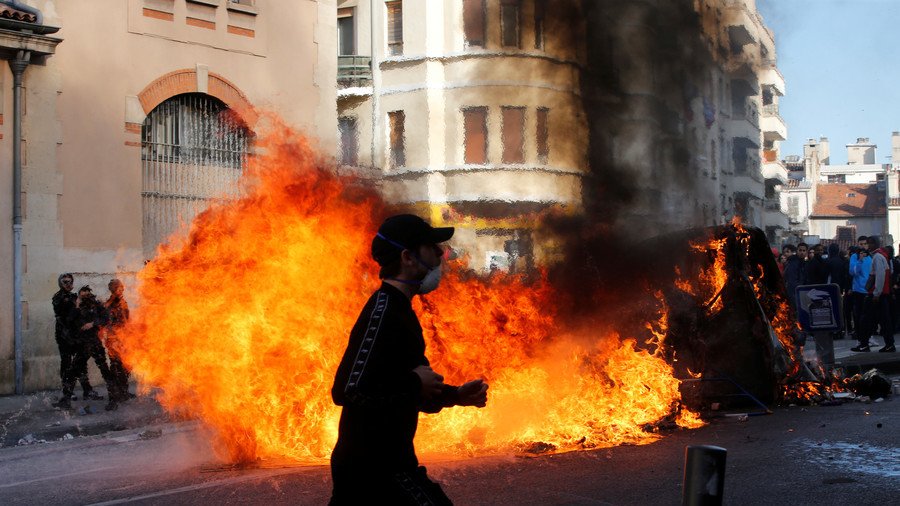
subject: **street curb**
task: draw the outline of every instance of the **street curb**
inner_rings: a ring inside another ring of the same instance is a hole
[[[56,452],[110,445],[140,440],[142,439],[140,435],[149,429],[162,431],[159,436],[196,430],[203,426],[198,420],[153,424],[121,431],[108,432],[87,436],[78,437],[72,440],[52,441],[45,443],[7,447],[0,449],[0,463],[8,462]]]
[[[895,374],[900,373],[900,356],[895,353],[891,353],[898,356],[898,360],[885,360],[880,357],[872,357],[873,354],[879,355],[878,351],[877,352],[861,353],[835,361],[835,367],[843,368],[846,376],[851,376],[858,373],[864,373],[872,369],[877,369],[886,374]]]

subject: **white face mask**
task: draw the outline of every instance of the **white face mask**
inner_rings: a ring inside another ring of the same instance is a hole
[[[440,262],[436,267],[432,268],[421,281],[417,292],[421,295],[429,293],[435,290],[439,285],[442,275],[442,268]]]

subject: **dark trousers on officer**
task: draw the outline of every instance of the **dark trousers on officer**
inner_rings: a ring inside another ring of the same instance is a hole
[[[90,358],[93,358],[104,380],[108,386],[115,384],[106,359],[105,349],[99,339],[94,337],[85,341],[81,341],[73,345],[75,352],[74,356],[63,381],[63,392],[64,396],[71,397],[74,390],[76,379],[83,375],[87,376],[87,365]]]
[[[864,304],[862,320],[857,337],[860,346],[868,346],[868,341],[870,337],[875,331],[876,325],[880,325],[880,333],[884,339],[886,347],[894,345],[894,331],[893,320],[891,312],[891,301],[889,295],[883,295],[876,301],[870,296],[866,296]]]
[[[108,387],[110,399],[120,401],[128,399],[128,385],[130,373],[124,365],[119,355],[111,350],[109,351],[109,366],[112,382]]]
[[[78,347],[57,337],[57,341],[60,357],[60,378],[65,390],[66,377],[68,372],[72,366]],[[94,391],[85,372],[76,378],[80,384],[84,394]],[[71,390],[74,391],[74,381]],[[68,393],[71,397],[72,392]]]

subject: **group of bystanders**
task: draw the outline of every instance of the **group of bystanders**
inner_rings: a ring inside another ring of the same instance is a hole
[[[844,296],[844,331],[834,337],[840,338],[845,335],[858,341],[858,346],[850,349],[855,352],[871,352],[870,338],[874,335],[881,335],[885,345],[878,352],[895,352],[894,331],[900,323],[900,257],[895,257],[892,245],[882,246],[879,236],[860,236],[856,245],[843,252],[836,243],[829,244],[827,254],[823,244],[817,244],[811,247],[804,243],[784,245],[778,260],[785,284],[788,301],[793,308],[797,308],[797,287],[802,285],[825,284],[837,284]]]

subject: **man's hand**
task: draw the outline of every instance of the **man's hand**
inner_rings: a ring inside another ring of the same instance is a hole
[[[83,331],[93,328],[93,323],[86,323],[79,329]]]
[[[443,376],[435,372],[430,366],[423,365],[415,368],[413,372],[417,374],[421,380],[422,388],[421,394],[424,399],[429,400],[441,394],[443,383]]]
[[[486,406],[488,385],[483,380],[480,379],[476,380],[470,381],[458,387],[458,392],[459,398],[458,405],[463,406],[471,406],[482,407]]]

